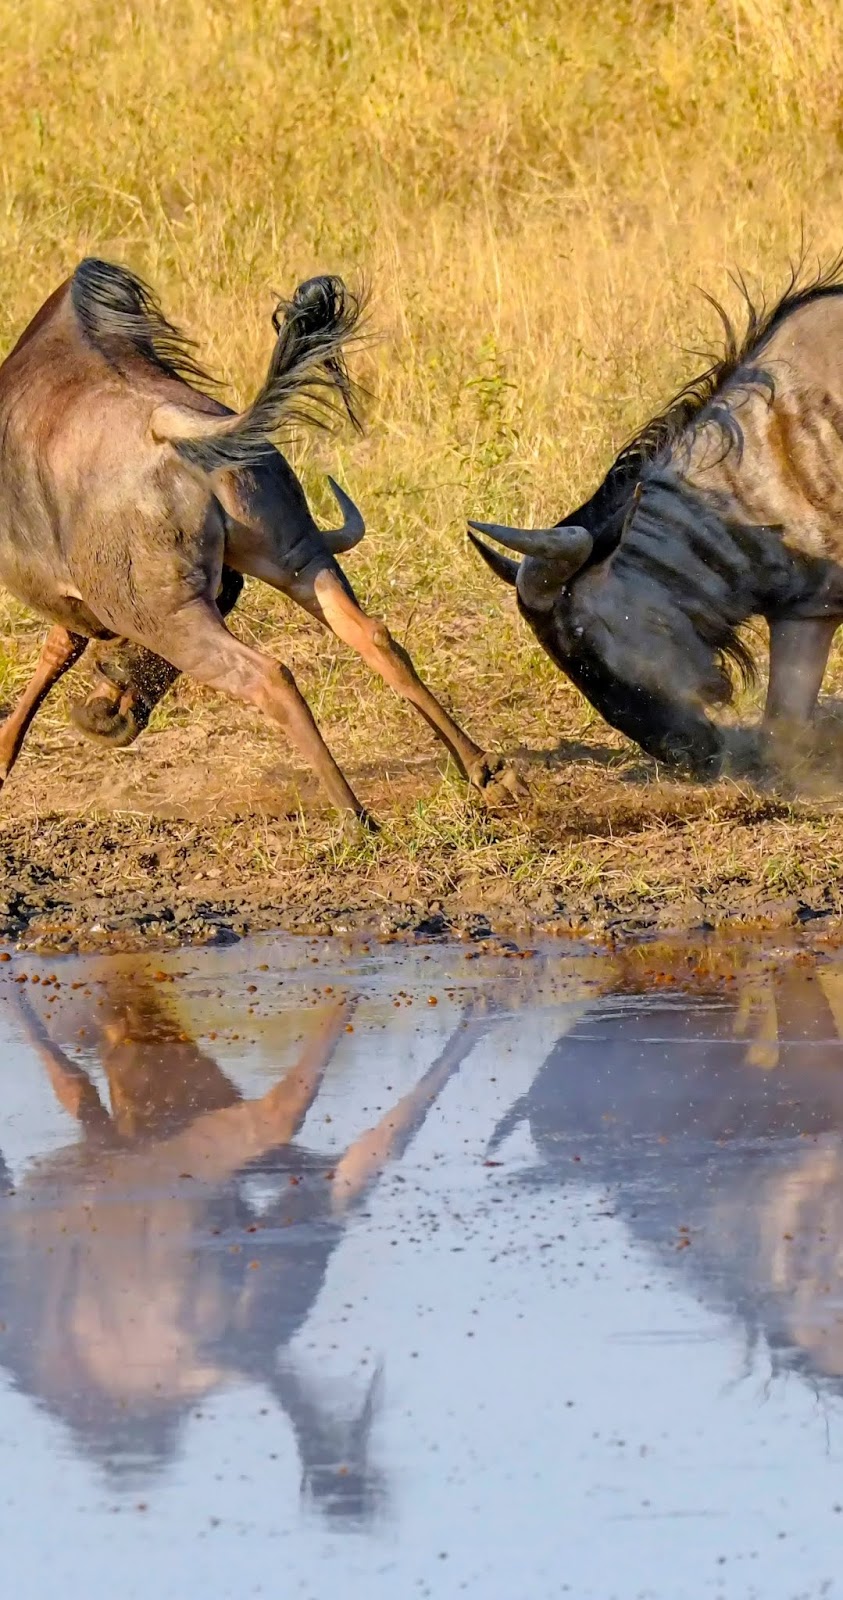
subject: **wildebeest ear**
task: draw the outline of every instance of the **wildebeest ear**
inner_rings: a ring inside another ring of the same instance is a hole
[[[488,546],[473,533],[469,531],[468,536],[471,542],[494,573],[506,583],[511,586],[515,586],[519,567],[519,563]]]

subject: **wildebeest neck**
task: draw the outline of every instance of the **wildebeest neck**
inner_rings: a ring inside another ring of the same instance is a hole
[[[653,468],[643,480],[640,496],[611,565],[618,579],[633,583],[643,573],[664,588],[666,601],[703,608],[710,613],[713,631],[733,627],[757,610],[763,589],[785,590],[789,580],[789,563],[774,530],[760,529],[731,521],[711,499],[704,498],[673,470]]]
[[[769,616],[820,597],[828,586],[829,562],[788,548],[781,527],[754,524],[736,517],[725,496],[701,493],[670,463],[653,467],[642,477],[640,494],[610,565],[615,579],[634,588],[636,581],[646,577],[663,591],[666,606],[680,606],[703,641],[741,662],[743,651],[734,649],[733,630],[751,615]]]

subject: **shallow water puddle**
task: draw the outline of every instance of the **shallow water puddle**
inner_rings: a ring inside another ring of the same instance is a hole
[[[25,1600],[62,1594],[93,1600],[236,1600],[255,1594],[376,1600],[470,1595],[515,1600],[835,1596],[843,1527],[843,961],[828,953],[641,949],[606,957],[551,948],[530,954],[473,947],[357,947],[265,939],[223,950],[85,960],[15,956],[0,968],[0,1025],[5,1093],[0,1180],[0,1511],[6,1568]]]

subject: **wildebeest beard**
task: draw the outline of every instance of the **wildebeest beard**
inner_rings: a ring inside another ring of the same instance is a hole
[[[604,718],[655,757],[710,774],[718,769],[723,737],[706,716],[705,706],[730,702],[736,676],[745,684],[754,679],[754,663],[736,629],[761,606],[785,604],[793,591],[796,563],[775,530],[733,522],[708,498],[704,499],[672,469],[655,464],[643,474],[621,540],[608,559],[583,569],[561,593],[551,613],[540,615],[520,607],[540,641]]]

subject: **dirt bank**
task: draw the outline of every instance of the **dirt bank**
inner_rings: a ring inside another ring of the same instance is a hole
[[[532,797],[521,810],[491,813],[471,802],[434,757],[348,767],[356,787],[376,811],[383,829],[375,839],[348,838],[337,829],[306,777],[271,764],[248,728],[231,757],[207,719],[200,725],[151,731],[126,753],[93,752],[66,726],[34,736],[2,800],[0,823],[0,935],[10,941],[67,949],[230,938],[272,927],[303,931],[364,930],[378,934],[472,931],[567,932],[622,936],[734,924],[782,927],[811,923],[832,931],[843,914],[843,854],[837,803],[771,798],[733,781],[706,787],[664,780],[653,763],[599,731],[592,743],[521,754]]]

